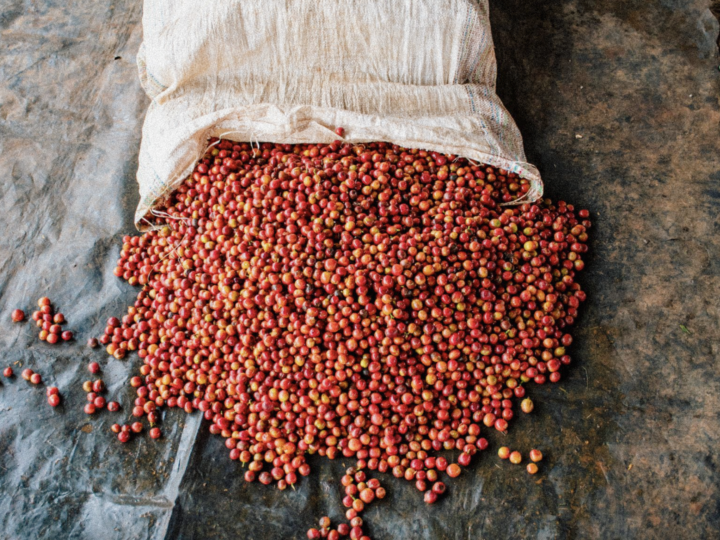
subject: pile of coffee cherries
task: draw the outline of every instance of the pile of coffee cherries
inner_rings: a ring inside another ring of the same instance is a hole
[[[73,332],[68,330],[63,331],[61,325],[66,322],[63,314],[59,312],[55,314],[50,298],[43,297],[38,300],[38,310],[32,314],[32,319],[40,329],[39,334],[39,339],[50,344],[57,344],[60,340],[69,341],[73,339]],[[13,311],[12,316],[14,322],[23,322],[25,315],[20,309]]]
[[[506,171],[453,156],[381,143],[351,144],[254,145],[215,139],[193,172],[145,222],[149,230],[140,236],[125,238],[115,274],[142,289],[122,319],[111,318],[100,340],[117,359],[134,350],[144,363],[130,384],[138,389],[134,412],[157,417],[157,407],[179,407],[189,413],[198,409],[210,423],[210,432],[223,436],[231,458],[248,466],[245,478],[286,488],[308,473],[307,454],[357,460],[353,478],[361,471],[381,471],[414,482],[430,504],[446,489],[437,474],[456,477],[488,443],[480,434],[484,428],[506,431],[527,384],[558,383],[572,339],[568,331],[585,296],[575,278],[587,248],[589,212],[549,200],[506,206],[528,194],[529,182]],[[460,451],[455,464],[436,454],[444,449]],[[363,479],[364,489],[346,499],[349,510],[371,484]]]

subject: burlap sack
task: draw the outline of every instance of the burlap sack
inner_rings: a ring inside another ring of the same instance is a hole
[[[531,181],[532,187],[525,200],[542,196],[542,183],[537,169],[526,162],[520,132],[495,93],[496,66],[486,0],[227,0],[208,2],[193,0],[145,0],[143,22],[144,40],[137,58],[142,85],[152,100],[144,123],[138,173],[141,198],[136,214],[136,224],[164,196],[181,184],[206,149],[208,137],[224,135],[232,140],[292,143],[329,143],[336,139],[335,128],[342,125],[348,142],[388,141],[399,145],[455,154],[511,171]]]

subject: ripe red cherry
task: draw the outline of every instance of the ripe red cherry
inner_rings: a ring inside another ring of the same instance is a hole
[[[452,478],[458,477],[461,473],[461,467],[457,464],[453,463],[448,466],[446,471],[448,475]]]

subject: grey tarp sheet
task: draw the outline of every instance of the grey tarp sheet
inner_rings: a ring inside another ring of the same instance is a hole
[[[592,256],[583,280],[590,296],[575,330],[574,362],[561,386],[530,388],[537,412],[514,423],[507,437],[490,435],[494,446],[430,508],[411,484],[384,477],[389,497],[365,513],[374,539],[629,538],[717,538],[720,534],[720,165],[720,119],[716,22],[706,0],[648,2],[635,0],[495,0],[490,3],[499,65],[499,92],[524,133],[528,160],[541,168],[549,197],[562,197],[593,212]],[[135,181],[140,130],[147,101],[138,83],[134,57],[141,39],[141,2],[0,0],[0,366],[32,367],[66,396],[58,410],[47,406],[43,391],[18,378],[0,383],[0,538],[209,539],[299,539],[320,515],[340,516],[339,464],[313,460],[314,471],[294,492],[244,484],[239,466],[229,460],[221,438],[210,437],[198,417],[166,412],[161,441],[140,438],[121,446],[108,429],[113,422],[125,419],[133,395],[125,384],[141,362],[133,355],[120,362],[85,347],[85,339],[100,332],[107,316],[121,314],[136,292],[111,274],[123,234],[133,234],[132,216],[138,199]],[[9,323],[11,309],[32,306],[41,295],[51,296],[78,335],[77,342],[53,347],[38,341],[35,327]],[[89,359],[100,360],[110,395],[125,404],[124,414],[83,415],[83,389]],[[535,478],[493,456],[498,441],[525,452],[538,446],[547,456]]]

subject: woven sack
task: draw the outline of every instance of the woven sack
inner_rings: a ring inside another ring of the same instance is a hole
[[[329,143],[338,138],[334,131],[340,125],[346,130],[345,140],[354,143],[381,141],[461,156],[516,173],[532,182],[524,200],[534,200],[542,195],[542,182],[536,167],[526,163],[521,136],[515,123],[495,93],[496,66],[486,0],[224,0],[213,2],[190,0],[144,0],[143,42],[138,55],[139,74],[144,90],[152,100],[144,122],[137,177],[141,198],[135,217],[137,225],[157,203],[184,181],[207,148],[208,138],[224,136],[235,141],[290,143]]]

